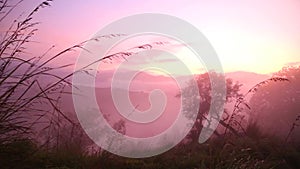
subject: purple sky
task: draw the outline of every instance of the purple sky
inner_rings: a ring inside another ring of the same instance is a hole
[[[264,0],[266,1],[253,0],[235,1],[231,0],[225,1],[221,0],[205,1],[179,1],[173,0],[155,1],[120,1],[112,0],[108,1],[90,0],[57,0],[53,2],[51,7],[42,10],[36,15],[35,19],[43,23],[37,27],[41,28],[34,39],[40,43],[32,45],[32,53],[41,53],[55,43],[57,50],[67,47],[87,39],[103,27],[113,21],[129,15],[148,12],[160,13],[172,15],[183,19],[189,22],[198,28],[209,40],[217,52],[225,71],[250,71],[260,73],[269,73],[280,70],[282,66],[290,63],[299,62],[300,50],[299,46],[300,42],[300,0]],[[41,1],[34,0],[26,0],[16,11],[28,11]],[[74,60],[74,56],[68,58],[66,56],[65,60]]]

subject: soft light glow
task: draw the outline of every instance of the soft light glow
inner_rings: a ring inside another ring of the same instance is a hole
[[[214,1],[190,1],[186,2],[180,1],[151,1],[147,2],[137,1],[99,1],[95,0],[83,1],[76,0],[71,3],[68,1],[57,1],[53,2],[52,7],[40,11],[35,18],[43,23],[39,26],[40,30],[34,39],[40,43],[31,48],[33,53],[43,53],[50,45],[55,44],[58,50],[80,42],[86,40],[104,26],[117,19],[134,14],[148,12],[169,14],[183,19],[196,26],[210,41],[218,54],[226,72],[235,71],[249,71],[259,73],[269,73],[277,71],[283,66],[292,62],[299,62],[300,50],[299,46],[300,42],[300,1],[296,0],[276,1],[271,0],[263,1],[253,0],[237,1],[224,1],[220,0]],[[28,2],[25,8],[17,10],[28,10],[32,8],[30,4],[37,4],[35,0],[31,0],[33,3]],[[67,61],[75,60],[74,55],[71,59],[66,57]],[[199,70],[199,68],[194,67],[191,62],[192,69]]]

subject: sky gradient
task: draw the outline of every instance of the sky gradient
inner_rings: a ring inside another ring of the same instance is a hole
[[[37,13],[35,20],[40,21],[39,30],[34,39],[39,44],[34,44],[31,53],[41,53],[52,45],[56,45],[56,50],[60,50],[72,45],[88,39],[106,25],[123,17],[141,13],[161,13],[175,16],[185,20],[197,27],[208,39],[215,49],[222,63],[225,72],[240,71],[247,71],[265,74],[280,70],[283,66],[299,62],[300,50],[299,46],[300,42],[300,0],[287,0],[283,1],[275,0],[257,1],[259,0],[232,1],[234,0],[224,1],[219,0],[211,1],[173,1],[169,0],[163,1],[118,1],[114,0],[108,1],[88,0],[58,1],[53,2],[51,7],[44,9]],[[16,11],[27,11],[34,8],[40,1],[30,0],[26,0]],[[72,56],[64,58],[68,61],[74,60],[76,57]]]

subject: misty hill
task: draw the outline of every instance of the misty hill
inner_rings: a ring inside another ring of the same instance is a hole
[[[252,87],[256,84],[267,79],[271,77],[271,75],[264,74],[260,74],[251,72],[239,71],[235,71],[237,72],[233,72],[225,73],[226,78],[230,78],[234,80],[232,81],[236,81],[243,85],[241,88],[241,93],[245,93]]]
[[[168,100],[164,114],[166,114],[159,118],[157,122],[149,124],[140,125],[129,121],[122,117],[118,112],[112,99],[111,89],[109,86],[111,79],[107,74],[104,76],[99,75],[97,78],[95,92],[98,106],[105,115],[112,126],[121,119],[125,120],[128,134],[132,136],[139,137],[154,135],[170,126],[177,116],[180,109],[180,98],[175,97],[180,91],[177,85],[173,79],[165,76],[146,73],[142,73],[137,76],[134,82],[130,86],[128,91],[124,85],[127,79],[117,79],[118,84],[114,91],[124,93],[128,93],[134,109],[135,108],[140,111],[144,111],[150,108],[151,106],[149,99],[151,91],[155,89],[159,89],[164,92],[165,95]],[[242,84],[243,84],[241,93],[245,93],[248,89],[257,83],[266,79],[269,78],[268,76],[249,72],[231,72],[225,74],[227,78],[232,78],[234,82],[237,81]],[[59,100],[59,106],[69,119],[73,119],[76,123],[77,119],[71,94],[64,94]],[[188,80],[188,76],[182,76],[177,78],[183,82]],[[71,86],[67,86],[64,90],[66,92],[72,92]],[[121,101],[118,101],[118,104],[125,104]],[[231,105],[227,105],[228,109],[232,107]],[[45,83],[48,81],[45,78]],[[88,87],[87,83],[85,87]],[[46,107],[40,107],[46,109]]]

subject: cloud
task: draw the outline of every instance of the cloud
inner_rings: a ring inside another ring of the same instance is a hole
[[[150,72],[142,71],[135,76],[131,82],[129,82],[128,75],[137,73],[135,71],[124,69],[123,69],[117,73],[119,73],[119,75],[114,79],[115,85],[116,83],[117,88],[121,88],[125,89],[127,85],[125,84],[130,83],[130,90],[137,90],[150,91],[154,89],[172,90],[177,87],[177,83],[175,79],[166,75],[152,73]],[[98,73],[96,79],[96,87],[111,87],[112,81],[113,75],[114,77],[115,70],[108,70]],[[188,76],[179,76],[181,77],[177,77],[177,81],[184,82],[182,81],[186,82],[190,80]]]

